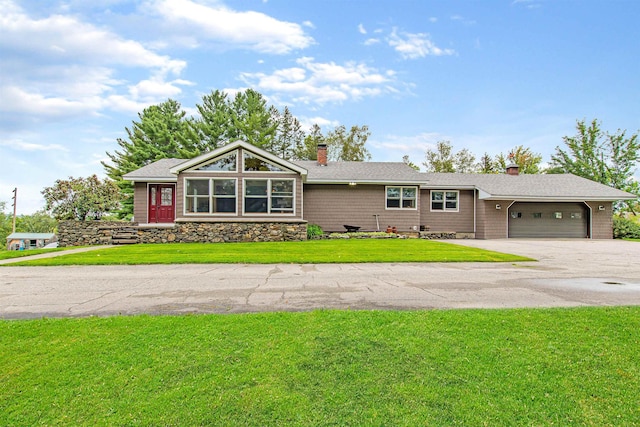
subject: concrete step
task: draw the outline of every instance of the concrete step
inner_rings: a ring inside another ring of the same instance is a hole
[[[133,244],[137,244],[139,240],[135,239],[112,239],[111,243],[114,245],[120,245]]]

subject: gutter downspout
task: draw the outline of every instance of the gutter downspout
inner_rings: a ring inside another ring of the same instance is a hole
[[[516,200],[513,200],[509,205],[506,210],[507,221],[506,224],[506,237],[508,240],[509,236],[509,211],[511,206],[516,203]]]
[[[474,239],[476,239],[477,227],[477,220],[476,213],[478,198],[479,197],[477,189],[474,189],[474,201],[473,208],[474,206],[473,213],[473,225]]]
[[[589,239],[593,239],[592,224],[593,219],[592,216],[592,209],[590,205],[585,201],[583,201],[583,205],[584,203],[587,207],[589,211],[589,216],[588,233],[588,237]]]

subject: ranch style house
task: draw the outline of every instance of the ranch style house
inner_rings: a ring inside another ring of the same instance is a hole
[[[163,241],[251,241],[270,235],[272,240],[305,239],[306,224],[318,224],[325,232],[366,231],[385,231],[389,228],[402,234],[432,234],[443,233],[460,238],[492,239],[513,238],[569,238],[612,239],[612,206],[614,201],[632,199],[634,195],[570,174],[519,175],[517,166],[511,164],[503,174],[421,173],[401,162],[373,162],[327,161],[327,147],[319,144],[317,161],[289,161],[242,141],[235,141],[192,159],[161,159],[123,176],[134,184],[134,223],[139,229],[162,230],[157,238]]]

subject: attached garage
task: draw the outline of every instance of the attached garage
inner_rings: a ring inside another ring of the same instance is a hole
[[[583,203],[574,202],[569,203],[516,202],[509,207],[508,216],[508,238],[589,238],[589,208]]]

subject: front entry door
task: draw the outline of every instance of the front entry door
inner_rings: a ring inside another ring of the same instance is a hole
[[[175,185],[171,184],[150,184],[148,197],[149,205],[148,212],[149,214],[148,223],[173,223],[175,219]]]

